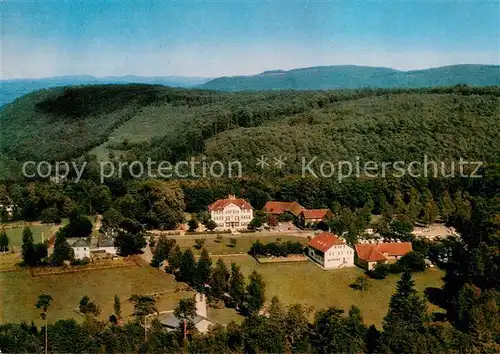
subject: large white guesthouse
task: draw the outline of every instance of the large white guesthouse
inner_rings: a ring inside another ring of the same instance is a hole
[[[237,198],[233,195],[229,195],[227,199],[220,199],[209,205],[208,209],[211,215],[211,219],[217,223],[217,230],[223,230],[246,229],[253,218],[253,207],[244,199]]]
[[[345,241],[329,232],[321,232],[310,241],[308,245],[307,254],[311,260],[318,264],[325,269],[332,269],[350,267],[355,266],[354,261],[354,249],[349,246]]]

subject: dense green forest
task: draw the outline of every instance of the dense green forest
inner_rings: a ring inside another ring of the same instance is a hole
[[[302,90],[335,89],[354,89],[367,87],[380,88],[414,88],[444,86],[463,84],[479,86],[494,85],[499,85],[500,69],[499,65],[454,65],[420,70],[402,71],[389,68],[348,65],[337,65],[333,66],[321,66],[288,70],[275,70],[267,71],[257,75],[245,76],[223,77],[217,78],[201,85],[201,88],[224,91],[244,91],[293,89]]]
[[[258,314],[266,299],[264,295],[267,280],[255,271],[245,280],[236,264],[232,264],[230,271],[221,259],[214,265],[205,249],[196,264],[192,251],[187,250],[179,256],[177,277],[182,280],[199,287],[207,280],[212,286],[203,288],[211,301],[224,301],[229,308],[238,304],[246,311],[241,325],[231,321],[227,326],[215,326],[205,334],[198,333],[193,324],[195,309],[194,300],[181,300],[174,311],[176,317],[187,322],[185,328],[182,322],[173,332],[169,332],[157,321],[152,321],[150,326],[145,326],[145,317],[158,311],[154,297],[133,295],[127,300],[134,304],[134,317],[130,322],[121,318],[120,299],[115,297],[114,313],[109,315],[109,322],[99,320],[100,306],[84,295],[80,303],[79,310],[85,318],[78,322],[72,319],[55,319],[50,317],[52,298],[47,294],[40,294],[36,305],[40,310],[42,319],[49,317],[51,323],[39,328],[33,323],[8,323],[0,325],[0,348],[7,352],[41,352],[45,347],[48,352],[98,352],[115,353],[130,352],[153,353],[161,352],[224,353],[278,353],[285,352],[308,353],[436,353],[498,353],[499,347],[500,317],[498,311],[500,262],[498,250],[500,237],[500,221],[499,178],[480,180],[469,189],[476,192],[474,196],[469,196],[470,210],[465,214],[458,208],[450,213],[450,224],[456,227],[462,239],[450,239],[444,251],[450,258],[441,266],[445,272],[443,288],[425,288],[425,299],[416,290],[410,273],[405,271],[398,282],[381,327],[367,326],[363,320],[363,313],[354,306],[346,313],[341,309],[332,307],[314,312],[300,304],[284,305],[274,297],[267,308],[268,316]],[[429,302],[443,310],[429,313]],[[177,246],[171,256],[181,253]],[[152,189],[158,191],[158,185],[150,185]]]
[[[269,317],[255,315],[264,302],[261,297],[242,323],[216,328],[204,335],[192,331],[184,340],[181,329],[170,334],[157,323],[152,323],[146,339],[144,332],[144,309],[153,310],[154,300],[131,296],[130,302],[145,300],[147,307],[136,306],[136,319],[125,324],[111,314],[109,323],[100,321],[89,311],[81,324],[71,320],[57,319],[47,327],[49,351],[54,352],[263,352],[304,352],[311,353],[356,352],[398,353],[409,352],[460,352],[495,353],[499,351],[498,293],[499,289],[500,172],[498,162],[500,154],[499,88],[454,87],[416,90],[374,90],[290,92],[218,93],[210,91],[175,89],[146,85],[104,85],[43,90],[21,98],[2,110],[0,137],[3,173],[27,159],[53,161],[76,158],[88,164],[79,182],[51,183],[42,179],[24,180],[13,173],[0,186],[0,205],[14,205],[11,216],[5,207],[0,208],[0,221],[39,220],[50,222],[65,217],[83,221],[82,215],[103,214],[103,227],[124,229],[118,238],[122,244],[140,243],[134,253],[144,246],[143,229],[171,229],[184,220],[184,210],[201,216],[213,200],[232,194],[245,198],[258,210],[269,200],[293,200],[308,208],[330,208],[334,215],[328,226],[338,234],[346,232],[350,243],[371,223],[371,214],[381,215],[380,220],[372,226],[381,232],[399,236],[415,223],[426,224],[438,220],[456,228],[462,237],[432,244],[411,238],[414,250],[432,258],[445,255],[447,260],[436,263],[446,272],[443,288],[427,288],[426,299],[443,310],[440,314],[429,315],[424,299],[416,292],[408,273],[403,273],[381,328],[366,327],[358,309],[352,308],[347,315],[335,307],[309,314],[300,304],[285,308],[273,299]],[[262,155],[281,154],[291,160],[301,156],[319,156],[334,161],[354,158],[388,161],[421,158],[422,154],[447,161],[459,158],[478,159],[486,162],[479,172],[484,178],[412,178],[347,178],[341,183],[334,179],[302,178],[293,167],[264,174],[257,173],[253,158]],[[127,174],[100,182],[99,160],[165,159],[174,162],[187,157],[247,160],[249,174],[241,178],[208,178],[172,180],[135,179]],[[44,348],[45,329],[34,325],[9,323],[0,326],[0,347],[7,352],[41,352]],[[265,284],[265,280],[253,273],[247,288],[239,286],[248,307],[249,295]],[[50,313],[50,299],[42,296],[39,300],[40,313]],[[63,246],[65,237],[62,231],[58,236]],[[190,263],[194,265],[194,256],[188,254]]]
[[[0,122],[0,165],[3,178],[19,178],[19,165],[26,160],[51,161],[67,160],[93,154],[102,159],[145,160],[149,158],[173,162],[192,156],[205,156],[209,159],[238,160],[248,164],[245,172],[251,173],[255,168],[255,158],[262,155],[287,157],[288,162],[295,162],[303,157],[317,156],[334,162],[342,159],[351,160],[356,156],[363,160],[393,161],[404,159],[421,159],[424,153],[434,159],[448,160],[460,157],[485,161],[495,161],[500,155],[500,91],[498,87],[475,88],[463,86],[413,90],[397,89],[387,90],[377,89],[322,91],[295,91],[224,93],[200,90],[175,89],[162,86],[136,84],[132,85],[99,85],[48,89],[29,94],[2,108]],[[290,163],[280,174],[296,173],[299,166]]]

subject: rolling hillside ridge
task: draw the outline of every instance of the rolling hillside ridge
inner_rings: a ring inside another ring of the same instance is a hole
[[[281,171],[269,171],[269,173],[294,174],[300,171],[299,159],[316,156],[333,162],[352,159],[356,156],[362,160],[393,161],[422,159],[423,155],[442,160],[456,160],[461,157],[484,161],[496,161],[500,155],[500,87],[457,86],[422,89],[378,89],[303,91],[225,92],[191,89],[171,88],[160,85],[125,84],[60,87],[36,91],[20,98],[2,108],[0,118],[0,171],[5,175],[17,170],[23,161],[60,161],[94,155],[100,160],[114,159],[167,161],[174,162],[204,155],[210,160],[228,161],[238,160],[247,165],[246,171],[256,174],[255,159],[260,156],[284,156],[291,164]]]
[[[401,71],[389,68],[348,65],[322,66],[289,70],[290,71],[278,70],[266,71],[258,75],[246,76],[223,77],[214,79],[199,86],[200,88],[224,91],[244,91],[292,89],[301,90],[336,89],[354,89],[370,87],[375,88],[415,88],[445,86],[463,84],[475,86],[500,85],[500,65],[466,65],[456,65],[412,71]]]

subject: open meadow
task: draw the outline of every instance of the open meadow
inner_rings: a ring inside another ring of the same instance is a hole
[[[33,238],[35,243],[42,242],[42,235],[44,240],[48,240],[59,228],[67,224],[70,221],[66,218],[63,218],[61,224],[42,224],[38,222],[13,222],[2,224],[9,238],[9,246],[12,247],[12,246],[16,249],[20,248],[22,244],[22,235],[25,227],[28,226],[31,230],[33,234]]]
[[[174,308],[180,298],[191,294],[187,292],[174,293],[176,287],[182,284],[175,282],[173,276],[151,268],[136,266],[95,270],[53,275],[31,276],[30,272],[25,270],[21,271],[0,273],[0,323],[39,320],[39,312],[34,306],[40,293],[50,294],[54,300],[49,311],[49,321],[67,318],[82,318],[76,311],[82,296],[87,295],[101,307],[101,318],[105,321],[113,312],[113,305],[115,293],[120,297],[122,305],[122,312],[125,319],[132,314],[132,305],[126,300],[133,294],[140,294],[144,295],[159,294],[158,305],[159,310],[168,310]]]
[[[46,241],[53,233],[53,229],[55,233],[55,228],[50,224],[40,224],[38,225],[28,225],[33,233],[33,238],[35,243],[42,242],[42,234]],[[21,247],[22,243],[22,237],[24,226],[18,227],[9,227],[5,229],[8,237],[9,237],[9,246],[12,246],[17,249],[17,248]]]
[[[38,312],[34,305],[39,293],[49,293],[54,299],[49,315],[51,320],[66,318],[82,318],[75,310],[82,296],[87,295],[98,303],[102,311],[101,317],[104,321],[113,311],[113,300],[116,293],[122,301],[122,311],[126,319],[132,314],[132,307],[127,300],[132,294],[157,294],[159,311],[172,310],[180,298],[193,295],[189,292],[174,292],[182,284],[176,282],[173,276],[147,266],[131,266],[125,267],[52,275],[33,276],[27,271],[5,272],[0,274],[0,323],[38,320]],[[388,309],[389,301],[400,275],[391,275],[383,280],[369,280],[369,288],[365,291],[356,291],[348,286],[359,276],[365,272],[359,267],[325,271],[311,262],[274,264],[259,264],[249,255],[223,256],[226,263],[237,262],[246,277],[255,269],[262,274],[266,282],[266,295],[268,302],[274,294],[285,304],[299,303],[310,306],[317,310],[335,306],[347,311],[351,305],[356,305],[361,310],[365,323],[379,326]],[[425,287],[441,287],[443,272],[437,269],[430,269],[422,273],[415,273],[413,277],[417,288],[422,294]],[[210,308],[209,317],[217,322],[226,324],[231,320],[242,320],[240,316],[232,309],[214,310]],[[429,309],[434,312],[438,309],[429,304]],[[218,257],[212,257],[214,264]]]
[[[395,291],[400,275],[390,275],[384,280],[369,279],[369,288],[365,291],[356,291],[349,287],[359,275],[363,275],[364,271],[358,267],[325,271],[311,262],[274,264],[259,264],[251,257],[247,255],[222,258],[229,264],[234,261],[241,266],[242,271],[246,277],[254,270],[262,274],[267,284],[266,289],[266,295],[268,302],[275,294],[283,303],[290,304],[298,303],[314,307],[317,310],[324,309],[330,306],[334,306],[348,311],[351,305],[356,305],[361,310],[365,323],[379,325],[387,312],[390,298]],[[414,273],[413,277],[417,288],[423,294],[425,287],[441,287],[443,272],[434,268],[421,273]],[[438,309],[429,303],[429,309],[433,311]]]

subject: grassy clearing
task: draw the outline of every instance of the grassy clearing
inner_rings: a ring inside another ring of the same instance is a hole
[[[102,310],[101,316],[104,321],[113,311],[113,301],[115,293],[122,299],[122,312],[126,319],[132,314],[132,307],[127,300],[132,294],[159,294],[158,307],[160,311],[170,310],[174,308],[180,298],[194,295],[190,292],[174,293],[175,288],[180,286],[172,276],[152,268],[134,266],[129,267],[33,277],[27,271],[0,273],[0,322],[38,321],[38,312],[34,306],[38,293],[49,293],[54,299],[49,318],[53,320],[65,318],[82,318],[75,311],[82,296],[87,295],[97,302]],[[383,318],[387,313],[390,296],[394,293],[398,275],[392,275],[384,280],[369,280],[370,288],[363,292],[353,290],[349,286],[358,276],[363,274],[363,269],[353,268],[325,271],[310,262],[302,263],[259,264],[251,257],[247,255],[222,257],[228,264],[233,261],[240,265],[243,272],[247,277],[254,269],[262,274],[267,283],[266,297],[269,301],[275,294],[285,304],[299,303],[310,306],[317,310],[333,306],[348,310],[352,304],[359,307],[366,323],[380,325]],[[431,269],[423,273],[413,274],[417,289],[421,292],[428,286],[438,287],[442,285],[443,271]],[[209,316],[213,321],[226,324],[232,320],[241,321],[241,317],[233,309],[209,310]],[[12,263],[14,259],[4,258],[5,264]],[[428,306],[432,312],[437,309],[432,306]]]
[[[244,236],[239,235],[236,237],[229,235],[223,235],[221,242],[217,242],[215,238],[206,238],[203,248],[206,248],[209,253],[218,254],[245,253],[249,251],[252,244],[257,240],[259,240],[263,243],[276,242],[279,237],[282,242],[291,241],[297,241],[305,244],[309,241],[307,238],[289,235],[258,236],[254,235]],[[195,243],[195,239],[187,239],[180,236],[175,240],[182,250],[191,248],[196,255],[202,252],[194,247]],[[231,247],[230,238],[235,238],[237,243],[234,247]]]
[[[3,253],[4,252],[0,253],[0,271],[5,271],[16,270],[18,269],[17,264],[21,262],[22,261],[22,257],[20,253],[11,253],[9,252]]]
[[[0,273],[0,323],[27,321],[39,321],[39,314],[34,305],[39,293],[49,293],[54,299],[49,311],[49,320],[53,321],[65,318],[74,318],[78,319],[82,317],[73,310],[77,308],[82,296],[87,295],[101,307],[101,319],[106,320],[113,311],[113,303],[115,293],[120,297],[122,304],[122,312],[126,320],[132,314],[132,305],[126,300],[133,294],[159,294],[158,307],[160,311],[173,309],[180,298],[193,294],[188,292],[174,293],[174,289],[181,284],[175,282],[172,276],[154,269],[135,266],[133,267],[117,268],[65,274],[48,275],[33,277],[27,271]]]
[[[232,321],[239,323],[243,321],[244,317],[236,312],[235,309],[231,308],[217,309],[209,308],[207,314],[209,319],[214,322],[225,325]]]
[[[365,323],[379,325],[387,312],[389,300],[395,289],[396,283],[399,279],[399,275],[392,275],[383,280],[369,280],[370,288],[363,292],[353,290],[349,286],[358,276],[363,274],[363,270],[356,267],[344,269],[325,271],[310,262],[304,263],[266,264],[260,265],[249,256],[223,257],[228,264],[233,261],[240,265],[243,272],[247,277],[254,269],[262,274],[267,283],[266,297],[269,301],[274,294],[283,302],[287,304],[299,303],[313,307],[317,310],[333,306],[341,308],[347,311],[351,305],[356,305],[361,310]],[[442,283],[441,278],[443,274],[440,270],[430,269],[423,273],[418,273],[413,276],[418,290],[422,292],[428,286],[440,287]],[[432,311],[436,308],[429,306]]]
[[[42,241],[42,233],[46,241],[52,234],[54,229],[52,225],[48,224],[40,224],[38,225],[31,225],[29,226],[33,234],[33,238],[35,243]],[[6,232],[9,239],[9,245],[15,247],[15,249],[19,248],[22,244],[22,237],[24,226],[20,227],[6,228]]]

